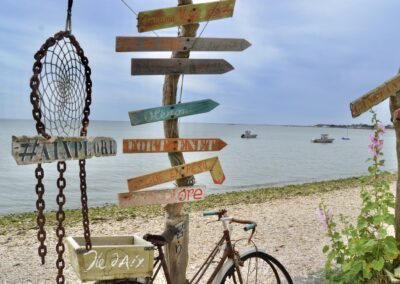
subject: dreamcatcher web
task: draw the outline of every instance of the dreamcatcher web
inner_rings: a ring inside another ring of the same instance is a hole
[[[46,130],[50,135],[67,136],[79,136],[79,131],[82,125],[81,123],[84,115],[84,109],[86,94],[86,84],[85,69],[83,65],[76,49],[68,37],[63,37],[47,50],[46,54],[41,61],[43,67],[42,71],[39,75],[40,82],[38,90],[43,120]]]

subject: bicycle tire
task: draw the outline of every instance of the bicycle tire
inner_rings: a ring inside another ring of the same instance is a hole
[[[270,255],[264,252],[257,251],[244,255],[240,260],[244,262],[240,269],[244,283],[242,284],[270,284],[274,283],[281,284],[287,283],[288,284],[294,284],[290,276],[290,275],[282,264],[276,259]],[[236,269],[234,265],[232,265],[225,274],[222,278],[221,284],[239,283],[238,277],[235,271]],[[252,268],[252,262],[254,262],[253,264],[257,265],[257,267]]]

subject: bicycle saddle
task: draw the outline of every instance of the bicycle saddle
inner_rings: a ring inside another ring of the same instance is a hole
[[[168,243],[172,241],[174,237],[179,231],[175,226],[169,226],[161,235],[145,234],[143,237],[144,240],[151,242],[153,245],[158,246],[163,246]]]

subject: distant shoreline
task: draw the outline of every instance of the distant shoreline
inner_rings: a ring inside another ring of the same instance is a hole
[[[327,124],[317,124],[312,127],[332,128],[339,128],[358,129],[366,129],[370,130],[373,129],[373,125],[363,124],[357,124],[345,125]],[[394,129],[393,125],[388,124],[384,126],[387,129]]]

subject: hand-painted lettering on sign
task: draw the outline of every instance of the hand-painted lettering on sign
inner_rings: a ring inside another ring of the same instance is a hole
[[[29,137],[25,136],[18,137],[14,136],[12,138],[12,154],[18,165],[22,165],[40,163],[50,163],[56,161],[68,160],[87,159],[94,156],[98,157],[105,156],[115,156],[117,152],[117,143],[113,138],[103,137],[94,137],[90,138],[84,137],[53,137],[48,140],[40,136]]]
[[[353,118],[356,117],[372,108],[374,106],[378,104],[388,98],[388,97],[396,95],[396,93],[400,91],[400,73],[388,81],[354,101],[350,105],[351,112]]]
[[[202,100],[165,106],[134,111],[129,112],[130,121],[132,126],[137,125],[172,119],[176,119],[176,118],[208,112],[210,111],[219,105],[218,103],[210,99]]]
[[[144,268],[146,263],[143,255],[132,255],[119,249],[114,249],[104,252],[99,252],[96,250],[91,250],[85,253],[83,257],[85,258],[86,262],[86,267],[84,267],[84,272],[88,272],[92,270],[101,270],[108,275],[115,268],[123,269],[127,270]]]
[[[211,158],[177,166],[164,170],[157,172],[134,178],[128,180],[128,187],[130,192],[136,191],[145,188],[164,183],[187,177],[204,172],[209,171],[212,177],[215,184],[221,184],[225,181],[225,176],[220,163],[218,157]]]
[[[252,45],[245,39],[229,38],[215,38],[181,37],[136,37],[118,36],[116,39],[116,51],[121,52],[162,51],[243,51]]]
[[[180,203],[195,202],[204,199],[206,187],[203,185],[196,185],[198,186],[185,187],[181,187],[168,189],[154,190],[140,191],[125,193],[121,193],[118,195],[119,199],[119,203],[120,207],[125,208],[144,205],[169,204],[176,203]]]
[[[233,15],[235,0],[224,0],[214,2],[197,4],[185,5],[169,8],[155,10],[140,12],[138,15],[138,31],[142,32],[189,24],[230,17]]]
[[[225,142],[220,139],[216,138],[168,138],[164,139],[123,139],[123,153],[143,153],[166,152],[184,152],[207,151],[218,151],[227,145]]]

